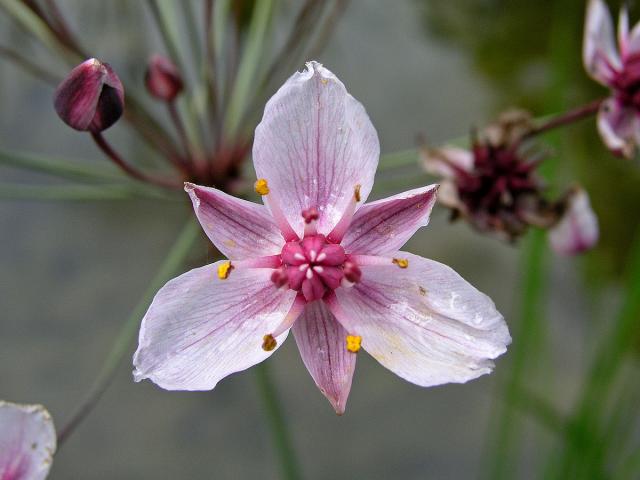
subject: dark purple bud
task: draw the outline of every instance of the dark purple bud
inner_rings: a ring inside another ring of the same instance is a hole
[[[160,55],[154,55],[150,58],[145,76],[145,84],[147,89],[152,96],[164,101],[171,102],[180,94],[183,89],[183,82],[182,77],[176,66],[167,58]]]
[[[124,88],[118,77],[108,64],[102,62],[92,57],[74,68],[67,77],[58,87],[54,96],[54,107],[60,118],[67,124],[77,130],[83,131],[100,132],[110,127],[121,117],[124,109]]]

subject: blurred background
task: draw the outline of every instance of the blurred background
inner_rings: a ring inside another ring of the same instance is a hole
[[[550,403],[562,416],[572,411],[599,343],[621,305],[623,272],[639,217],[640,171],[637,164],[612,157],[601,144],[592,118],[546,138],[554,154],[544,167],[553,193],[577,181],[586,187],[601,224],[601,243],[584,257],[567,259],[538,248],[539,281],[534,286],[524,281],[534,233],[514,247],[475,233],[464,223],[451,224],[445,209],[436,209],[431,224],[414,237],[405,249],[448,264],[495,301],[512,329],[513,345],[492,374],[467,384],[422,389],[401,380],[365,354],[360,355],[346,414],[338,418],[307,373],[292,339],[269,362],[305,478],[365,479],[472,478],[543,478],[550,470],[563,443],[552,413],[541,411]],[[585,3],[577,0],[401,0],[351,0],[318,60],[334,72],[367,110],[378,131],[383,154],[415,148],[420,133],[434,146],[466,134],[472,126],[481,126],[509,106],[527,107],[538,117],[579,105],[606,93],[586,77],[580,60]],[[0,204],[0,399],[46,405],[60,427],[91,385],[120,327],[140,298],[192,211],[179,195],[174,200],[50,201],[19,200],[2,197]],[[150,383],[133,384],[128,355],[114,382],[94,412],[56,455],[51,479],[281,478],[252,370],[240,373],[221,382],[212,393],[164,392]],[[100,163],[106,162],[86,135],[72,131],[58,119],[52,107],[52,89],[5,61],[0,78],[0,145],[4,148]],[[112,64],[128,89],[142,90],[147,55],[164,50],[143,2],[61,0],[59,4],[91,54]],[[374,199],[434,180],[411,165],[379,173]],[[1,12],[0,42],[18,48],[36,62],[53,63]],[[120,122],[105,134],[128,156],[147,163],[149,154]],[[0,166],[1,184],[54,182],[48,177]],[[640,386],[637,363],[629,363],[623,377],[625,402],[638,403]],[[525,330],[521,330],[522,300],[528,287],[542,290]],[[203,234],[182,271],[213,258]],[[634,417],[625,421],[623,449],[638,446],[640,431]],[[300,2],[286,1],[276,21],[276,37],[286,28]],[[516,405],[507,401],[515,381],[536,394]]]

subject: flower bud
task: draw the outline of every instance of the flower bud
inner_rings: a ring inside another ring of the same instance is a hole
[[[145,84],[148,91],[151,95],[161,100],[169,102],[173,101],[183,90],[183,80],[176,66],[166,57],[159,55],[154,55],[150,58],[145,76]]]
[[[92,57],[74,68],[63,82],[57,88],[54,97],[54,107],[60,118],[67,124],[77,130],[83,131],[100,132],[110,127],[121,117],[124,109],[124,88],[119,78],[107,63],[103,63]]]
[[[573,255],[585,252],[593,247],[597,243],[599,235],[599,230],[597,218],[590,205],[589,198],[586,192],[580,188],[576,188],[569,193],[565,201],[564,212],[554,227],[549,230],[548,239],[554,252],[565,255]]]

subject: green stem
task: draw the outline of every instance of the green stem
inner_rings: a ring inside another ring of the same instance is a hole
[[[125,355],[129,352],[130,346],[138,330],[140,322],[151,300],[158,290],[183,264],[195,241],[199,236],[199,229],[197,223],[191,218],[166,257],[158,272],[140,301],[136,306],[127,321],[123,324],[96,380],[88,395],[80,405],[67,423],[58,433],[58,447],[63,444],[95,407],[111,383]]]
[[[46,201],[80,201],[129,200],[135,198],[149,198],[161,200],[167,200],[171,198],[167,193],[145,186],[123,185],[114,184],[96,185],[34,185],[4,184],[0,183],[0,200],[23,200]]]
[[[266,362],[263,362],[255,367],[257,385],[261,395],[264,409],[267,417],[276,449],[279,457],[282,470],[283,478],[287,480],[294,480],[302,478],[299,466],[288,430],[287,430],[283,411],[278,398],[277,393]]]
[[[505,402],[502,406],[495,437],[494,451],[490,457],[493,462],[490,468],[489,479],[513,478],[513,472],[512,462],[516,458],[515,425],[517,421],[515,407],[519,402],[520,380],[531,359],[531,353],[539,335],[538,328],[544,289],[546,241],[545,232],[536,229],[530,235],[527,246],[524,250],[523,267],[525,274],[521,288],[523,296],[521,302],[520,321],[513,329],[512,334],[514,341],[510,349],[511,367],[508,378],[504,386],[503,398]]]
[[[601,450],[604,446],[599,443],[601,421],[612,386],[621,370],[622,364],[637,337],[637,323],[640,316],[640,230],[636,236],[630,255],[628,266],[628,292],[613,328],[608,337],[599,350],[590,370],[589,375],[578,404],[571,427],[567,432],[567,449],[562,459],[561,474],[578,470],[588,475],[588,469],[603,468],[603,465],[593,465],[598,459],[602,459],[604,454]],[[585,453],[589,454],[589,462],[585,461]]]

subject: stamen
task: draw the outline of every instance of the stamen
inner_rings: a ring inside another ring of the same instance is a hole
[[[322,273],[324,270],[322,266],[315,266],[314,265],[313,270],[318,273]]]
[[[316,261],[317,253],[315,250],[311,250],[309,253],[309,255],[311,262],[315,262]]]
[[[221,280],[224,280],[228,278],[231,272],[235,267],[232,265],[230,261],[226,261],[219,265],[217,271],[218,278]]]
[[[299,253],[295,253],[293,257],[299,260],[303,260],[302,261],[306,260],[305,256]]]
[[[327,254],[323,252],[321,253],[320,253],[316,259],[317,262],[322,262],[327,258]]]
[[[360,191],[361,187],[359,184],[354,187],[354,193],[342,217],[332,230],[327,236],[327,240],[333,243],[340,243],[349,227],[357,206],[361,199]]]
[[[319,211],[314,207],[312,207],[302,211],[302,215],[304,219],[305,223],[304,228],[304,235],[306,236],[317,235],[317,221],[319,217]]]
[[[392,263],[396,265],[400,268],[404,269],[408,268],[409,264],[408,259],[400,258],[393,258]]]
[[[286,268],[281,268],[273,271],[271,275],[271,281],[275,284],[277,288],[281,288],[287,286],[289,280],[289,276],[287,273]]]
[[[273,337],[278,337],[283,333],[290,328],[304,310],[306,303],[303,294],[298,293],[289,311],[283,320],[277,328],[270,335]]]
[[[346,261],[343,266],[344,279],[348,284],[344,286],[350,287],[357,283],[361,280],[362,274],[361,270],[355,263],[351,261]]]
[[[306,278],[310,280],[312,279],[313,275],[313,270],[310,268],[309,267],[306,271]]]
[[[277,342],[273,335],[269,334],[268,334],[263,337],[262,349],[266,351],[273,351],[277,345]]]
[[[254,186],[256,193],[262,195],[264,204],[268,207],[276,224],[277,224],[286,242],[299,240],[299,237],[290,225],[276,201],[269,195],[270,191],[267,180],[265,179],[259,179],[255,182]]]
[[[254,188],[256,193],[262,196],[267,195],[269,194],[269,190],[268,183],[266,179],[259,179],[254,183]]]
[[[360,350],[361,346],[362,337],[357,335],[347,335],[346,340],[346,347],[349,352],[356,353]]]

